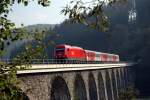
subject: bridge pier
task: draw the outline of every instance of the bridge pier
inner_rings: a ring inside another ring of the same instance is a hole
[[[69,88],[69,91],[70,91],[71,100],[74,100],[74,89],[75,87],[74,87],[74,83],[73,83],[75,81],[75,76],[76,74],[74,73],[63,74],[63,77],[66,80],[66,83],[68,85]],[[68,77],[68,76],[70,76]],[[72,80],[73,79],[73,80]],[[72,81],[73,81],[73,82]]]
[[[97,100],[101,100],[99,94],[99,90],[100,92],[99,87],[99,78],[98,80],[99,74],[101,72],[97,71],[92,71],[92,72],[94,76],[96,87],[96,92],[97,90],[96,96],[97,94]]]
[[[89,100],[89,94],[88,87],[89,89],[88,82],[88,73],[90,72],[84,73],[86,72],[82,72],[81,71],[80,78],[82,78],[82,88],[83,86],[82,94],[84,95],[79,95],[79,96],[78,98],[74,97],[76,98],[72,100]],[[76,81],[79,83],[75,86],[79,86],[80,84],[80,82],[81,80]],[[76,91],[77,94],[81,94],[81,91]],[[75,87],[75,89],[77,88],[81,88],[79,87]],[[77,76],[80,74],[75,75]],[[82,96],[83,96],[83,97],[82,98]]]

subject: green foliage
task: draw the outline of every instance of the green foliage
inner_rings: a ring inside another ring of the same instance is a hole
[[[21,61],[23,62],[21,63],[31,64],[33,59],[47,59],[47,57],[46,48],[53,43],[52,40],[48,40],[45,42],[46,37],[48,37],[54,34],[55,33],[49,32],[47,34],[47,31],[43,31],[41,32],[34,32],[31,37],[32,37],[32,40],[28,43],[27,44],[25,47],[24,53],[23,51],[21,54],[20,54],[16,56],[15,60],[20,59],[22,59]]]
[[[50,42],[44,42],[45,37],[52,34],[49,34],[44,31],[41,32],[38,32],[32,35],[31,37],[32,41],[37,45],[34,45],[31,43],[26,46],[25,51],[20,54],[13,59],[10,63],[1,62],[0,65],[1,65],[0,70],[0,97],[1,95],[3,99],[1,100],[18,100],[18,98],[23,98],[22,92],[19,88],[18,85],[17,77],[16,76],[17,70],[21,70],[30,68],[31,64],[33,63],[33,59],[45,59],[47,58],[47,54],[45,52],[46,47],[51,44],[51,40]]]
[[[17,70],[23,69],[28,67],[31,63],[28,60],[29,58],[32,59],[31,56],[35,56],[34,57],[38,55],[38,57],[40,53],[37,54],[37,52],[42,52],[40,51],[44,48],[40,47],[33,49],[36,51],[29,50],[32,49],[30,45],[27,49],[26,47],[26,52],[22,53],[21,55],[16,57],[11,63],[4,62],[1,58],[0,63],[0,100],[22,100],[24,99],[23,94],[21,90],[18,86],[17,75],[16,77]],[[0,3],[0,55],[1,57],[4,53],[4,49],[13,42],[16,41],[24,39],[29,38],[37,40],[38,35],[35,39],[35,37],[31,37],[26,30],[22,29],[23,28],[17,29],[15,27],[15,23],[13,23],[8,19],[8,15],[11,10],[12,10],[11,7],[15,2],[19,4],[24,4],[24,6],[27,6],[29,4],[30,0],[1,0]],[[50,2],[49,0],[37,0],[38,4],[44,7],[49,6]],[[40,41],[39,39],[38,42]],[[29,55],[32,54],[34,55]],[[29,63],[24,63],[27,62]]]
[[[21,89],[18,87],[18,83],[17,79],[16,72],[18,69],[15,64],[8,64],[4,62],[0,62],[1,67],[0,68],[0,100],[23,100],[24,96]]]
[[[22,40],[22,37],[19,37],[23,35],[21,34],[25,32],[15,32],[16,33],[14,38],[14,32],[13,32],[11,31],[15,28],[15,24],[10,21],[7,16],[8,16],[9,12],[12,10],[11,7],[16,1],[18,4],[22,4],[21,3],[25,5],[26,7],[30,1],[28,0],[1,0],[0,3],[0,52],[2,52],[7,45],[11,43],[7,43],[5,46],[5,41],[12,40],[10,41],[15,41],[20,39],[21,38]],[[49,0],[38,0],[38,2],[37,0],[38,4],[43,6],[44,7],[49,6],[50,2]]]
[[[107,31],[109,26],[109,20],[104,11],[105,5],[105,1],[99,0],[93,0],[90,2],[84,2],[81,0],[77,0],[79,1],[71,1],[69,6],[68,4],[61,12],[65,15],[68,15],[71,20],[73,20],[70,22],[77,23],[81,23],[89,27],[94,28],[101,31]],[[121,2],[121,3],[127,0],[108,0],[109,2],[108,6],[109,5],[111,5],[117,2]]]
[[[129,86],[120,90],[119,91],[119,100],[136,100],[137,96],[139,95],[139,91],[132,86],[134,85],[129,85]]]

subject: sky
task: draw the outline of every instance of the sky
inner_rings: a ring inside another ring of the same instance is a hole
[[[67,17],[62,14],[61,15],[61,10],[67,5],[65,4],[69,4],[71,0],[51,0],[51,3],[49,7],[43,7],[39,5],[38,5],[36,0],[32,1],[32,0],[31,1],[28,6],[23,6],[23,4],[17,4],[17,3],[12,6],[12,10],[13,10],[9,15],[9,17],[11,21],[16,23],[16,27],[20,27],[22,23],[23,25],[24,23],[24,26],[36,24],[59,24],[64,21]],[[90,0],[82,0],[86,2],[88,1],[92,1]]]
[[[65,17],[62,13],[61,15],[61,11],[66,5],[67,3],[68,5],[71,0],[51,0],[51,3],[49,7],[43,7],[37,4],[36,0],[35,0],[31,2],[30,2],[28,6],[23,6],[23,4],[15,4],[11,7],[13,11],[9,13],[9,18],[11,21],[16,23],[16,27],[20,27],[22,23],[23,25],[24,23],[24,26],[36,24],[58,24],[62,22],[64,22],[62,21],[68,17],[66,15]]]

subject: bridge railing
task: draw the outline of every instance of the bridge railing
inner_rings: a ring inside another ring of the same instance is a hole
[[[62,59],[37,59],[23,60],[19,60],[15,59],[17,60],[7,59],[1,59],[0,62],[3,63],[11,64],[17,62],[15,63],[20,63],[18,62],[25,64],[96,64],[111,63],[127,63],[125,62],[120,62],[122,61],[117,62],[113,62],[109,61],[106,62],[102,61],[88,61],[80,60],[76,60],[64,59],[66,60]]]

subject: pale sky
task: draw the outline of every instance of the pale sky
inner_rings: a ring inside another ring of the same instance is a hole
[[[61,11],[66,5],[67,3],[68,5],[71,0],[51,0],[51,3],[49,7],[43,7],[37,4],[36,0],[34,0],[34,2],[31,0],[31,1],[28,6],[23,6],[23,4],[14,4],[13,8],[12,6],[13,11],[9,14],[9,18],[14,22],[15,22],[17,27],[18,27],[22,24],[26,25],[25,26],[29,25],[38,24],[58,24],[62,22],[63,22],[63,20],[67,18],[67,17],[62,14],[61,15]],[[90,0],[82,0],[85,1],[92,1]]]
[[[72,0],[51,0],[51,3],[49,7],[43,7],[37,4],[38,3],[34,1],[30,2],[28,6],[24,6],[21,4],[16,4],[12,7],[13,11],[9,14],[9,18],[14,22],[15,22],[17,27],[21,25],[23,23],[26,27],[26,25],[39,24],[58,24],[62,22],[65,18],[68,18],[59,12],[63,9],[61,8],[66,6],[65,5],[69,3]]]

